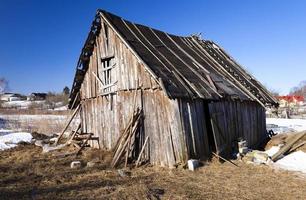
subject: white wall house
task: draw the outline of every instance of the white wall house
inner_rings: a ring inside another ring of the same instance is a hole
[[[18,101],[23,100],[23,99],[22,95],[14,93],[5,93],[1,95],[0,98],[1,101],[5,101],[7,102],[14,101]]]

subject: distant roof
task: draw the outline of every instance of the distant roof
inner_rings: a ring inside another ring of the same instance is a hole
[[[38,96],[43,97],[47,96],[47,93],[31,93],[32,96]]]
[[[23,96],[17,93],[2,93],[4,94],[0,94],[0,96],[3,96],[1,97],[6,96],[8,97],[13,96]]]
[[[170,98],[176,98],[178,97],[211,99],[230,98],[257,101],[263,105],[278,105],[277,100],[268,92],[266,88],[229,56],[222,48],[212,41],[203,40],[197,36],[182,37],[173,35],[138,24],[132,23],[117,16],[102,10],[98,10],[97,14],[97,18],[101,17],[108,22],[142,60],[149,69],[163,84]],[[79,78],[75,78],[71,94],[71,103],[80,87],[89,64],[83,61],[84,55],[92,55],[83,48],[79,63],[77,74]],[[85,45],[100,31],[94,29],[101,29],[95,20],[92,28]]]
[[[289,95],[285,96],[278,96],[277,99],[282,100],[289,101],[287,102],[292,102],[297,101],[304,102],[305,100],[304,96],[294,95]]]

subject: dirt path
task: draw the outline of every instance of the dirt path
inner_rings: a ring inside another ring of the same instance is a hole
[[[118,174],[117,170],[109,169],[109,164],[110,156],[96,151],[87,151],[80,159],[85,163],[99,154],[99,164],[92,168],[70,169],[70,162],[75,159],[72,157],[60,158],[56,158],[50,154],[41,154],[41,149],[32,145],[25,145],[6,151],[0,151],[0,199],[306,199],[306,178],[302,178],[292,173],[282,171],[278,171],[265,166],[256,166],[239,163],[240,167],[238,168],[228,164],[220,164],[216,162],[210,164],[194,172],[190,172],[186,170],[178,169],[171,170],[155,167],[149,167],[132,170],[129,175],[122,177]]]

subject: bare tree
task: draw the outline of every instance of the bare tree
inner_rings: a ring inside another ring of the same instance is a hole
[[[305,81],[301,81],[298,86],[294,87],[290,90],[290,95],[295,95],[302,96],[306,97],[306,81],[304,80]]]
[[[5,78],[1,77],[0,78],[0,94],[1,94],[7,91],[8,89],[8,82]]]

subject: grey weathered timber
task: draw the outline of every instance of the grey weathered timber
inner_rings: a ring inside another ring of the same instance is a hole
[[[92,133],[97,140],[89,140],[88,144],[93,147],[113,151],[121,149],[114,154],[114,162],[118,162],[121,157],[125,155],[125,165],[131,160],[136,161],[140,157],[152,164],[171,167],[185,163],[189,159],[199,159],[206,160],[211,158],[212,152],[216,152],[223,157],[231,154],[240,137],[246,140],[251,148],[256,146],[265,136],[265,106],[277,106],[276,100],[261,84],[226,53],[223,49],[213,42],[194,36],[184,37],[176,36],[125,20],[108,12],[99,10],[94,21],[79,60],[70,98],[69,108],[73,109],[80,103],[81,133]],[[124,132],[132,123],[131,117],[135,108],[142,109],[143,118],[139,122],[139,128],[136,134]]]

